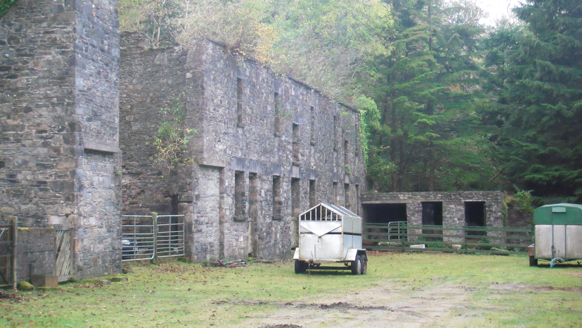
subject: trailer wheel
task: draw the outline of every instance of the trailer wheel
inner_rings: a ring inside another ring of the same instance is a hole
[[[295,272],[296,274],[305,273],[307,269],[308,265],[308,264],[303,261],[297,260],[295,260]]]
[[[366,255],[362,255],[361,258],[361,265],[362,263],[361,270],[361,274],[363,275],[367,273],[367,261],[368,263],[367,257]]]
[[[538,266],[538,259],[535,259],[534,256],[529,256],[529,265],[532,266]]]
[[[357,255],[355,261],[354,260],[351,264],[351,270],[353,274],[357,275],[361,275],[362,273],[362,260],[360,255]]]

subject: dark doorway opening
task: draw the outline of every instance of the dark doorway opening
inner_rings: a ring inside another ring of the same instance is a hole
[[[465,202],[465,222],[466,226],[473,227],[486,227],[486,221],[485,202]],[[487,233],[484,231],[468,231],[467,234],[470,235],[484,235]]]
[[[442,202],[422,202],[422,225],[431,225],[442,226],[443,220],[443,209]],[[426,241],[442,240],[442,230],[434,229],[423,229],[423,234]],[[438,235],[440,236],[433,236]]]
[[[442,202],[422,202],[422,225],[442,225],[443,221]]]
[[[385,240],[400,239],[402,234],[406,234],[406,228],[403,228],[399,222],[406,223],[407,219],[406,203],[397,203],[395,204],[362,204],[364,222],[371,224],[382,224],[382,226],[371,227],[367,230],[366,239],[375,240],[372,244],[377,245],[376,240]]]
[[[362,204],[363,212],[363,216],[366,223],[388,223],[394,221],[407,221],[406,203],[399,203],[397,204]]]

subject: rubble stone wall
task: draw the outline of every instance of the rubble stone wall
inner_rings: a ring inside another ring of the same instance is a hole
[[[13,4],[7,14],[0,18],[0,194],[0,213],[17,216],[21,226],[41,228],[57,225],[62,228],[74,230],[74,252],[73,257],[75,272],[80,278],[121,271],[121,232],[119,228],[120,202],[120,160],[118,146],[118,83],[119,35],[116,0],[20,0]]]
[[[443,226],[453,227],[465,225],[465,202],[485,202],[485,225],[491,227],[503,227],[502,208],[503,193],[494,191],[464,191],[462,192],[402,192],[380,193],[366,193],[362,194],[362,204],[386,204],[395,203],[406,204],[407,210],[407,220],[409,224],[416,225],[422,225],[422,202],[442,202]],[[444,235],[450,234],[459,232],[452,230],[450,231],[444,231]],[[461,242],[463,240],[456,238],[452,238],[448,241]],[[490,236],[499,236],[500,233],[490,232]]]
[[[146,50],[134,34],[123,34],[122,40],[121,85],[121,143],[124,159],[124,212],[131,214],[159,209],[169,202],[171,193],[178,194],[181,200],[180,214],[191,215],[190,255],[195,262],[213,258],[246,259],[249,253],[264,259],[287,258],[291,247],[295,243],[293,218],[309,207],[309,180],[315,180],[316,200],[345,205],[344,187],[349,189],[349,208],[359,213],[357,190],[365,191],[363,154],[359,145],[358,112],[330,99],[304,84],[285,77],[277,77],[272,71],[253,61],[238,60],[226,53],[222,45],[204,40],[187,52],[175,49]],[[147,161],[156,149],[143,143],[152,138],[162,117],[160,110],[178,94],[184,94],[186,98],[184,128],[194,130],[189,150],[195,163],[177,172],[180,187],[172,191],[168,190],[169,177],[162,177]],[[273,177],[281,178],[280,215],[274,215]],[[300,189],[298,207],[292,212],[291,178],[299,180]],[[242,182],[237,188],[234,177],[237,173]],[[237,189],[240,193],[239,205],[235,196]],[[251,177],[257,184],[253,187],[249,186]],[[276,129],[276,114],[280,122]],[[280,105],[275,108],[276,96]],[[347,140],[348,150],[344,151]]]

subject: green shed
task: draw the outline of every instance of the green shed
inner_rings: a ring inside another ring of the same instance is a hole
[[[582,205],[565,203],[545,205],[536,209],[534,213],[535,235],[535,249],[534,254],[530,254],[530,265],[537,265],[537,259],[543,259],[550,260],[554,258],[560,258],[566,261],[582,259]]]

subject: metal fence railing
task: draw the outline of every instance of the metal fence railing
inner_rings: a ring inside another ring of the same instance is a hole
[[[17,250],[18,222],[17,217],[13,217],[7,221],[11,223],[0,225],[0,287],[11,287],[16,289],[17,275],[17,256],[16,258]]]
[[[184,256],[185,252],[184,239],[185,241],[184,222],[183,215],[122,215],[122,261],[130,261],[151,260],[156,261],[157,258],[165,257]]]
[[[366,248],[372,250],[390,250],[424,252],[431,251],[469,253],[505,254],[512,253],[527,253],[527,247],[533,243],[534,233],[533,227],[519,228],[460,226],[422,225],[409,225],[405,220],[397,224],[384,224],[370,223],[364,224],[363,241]]]

